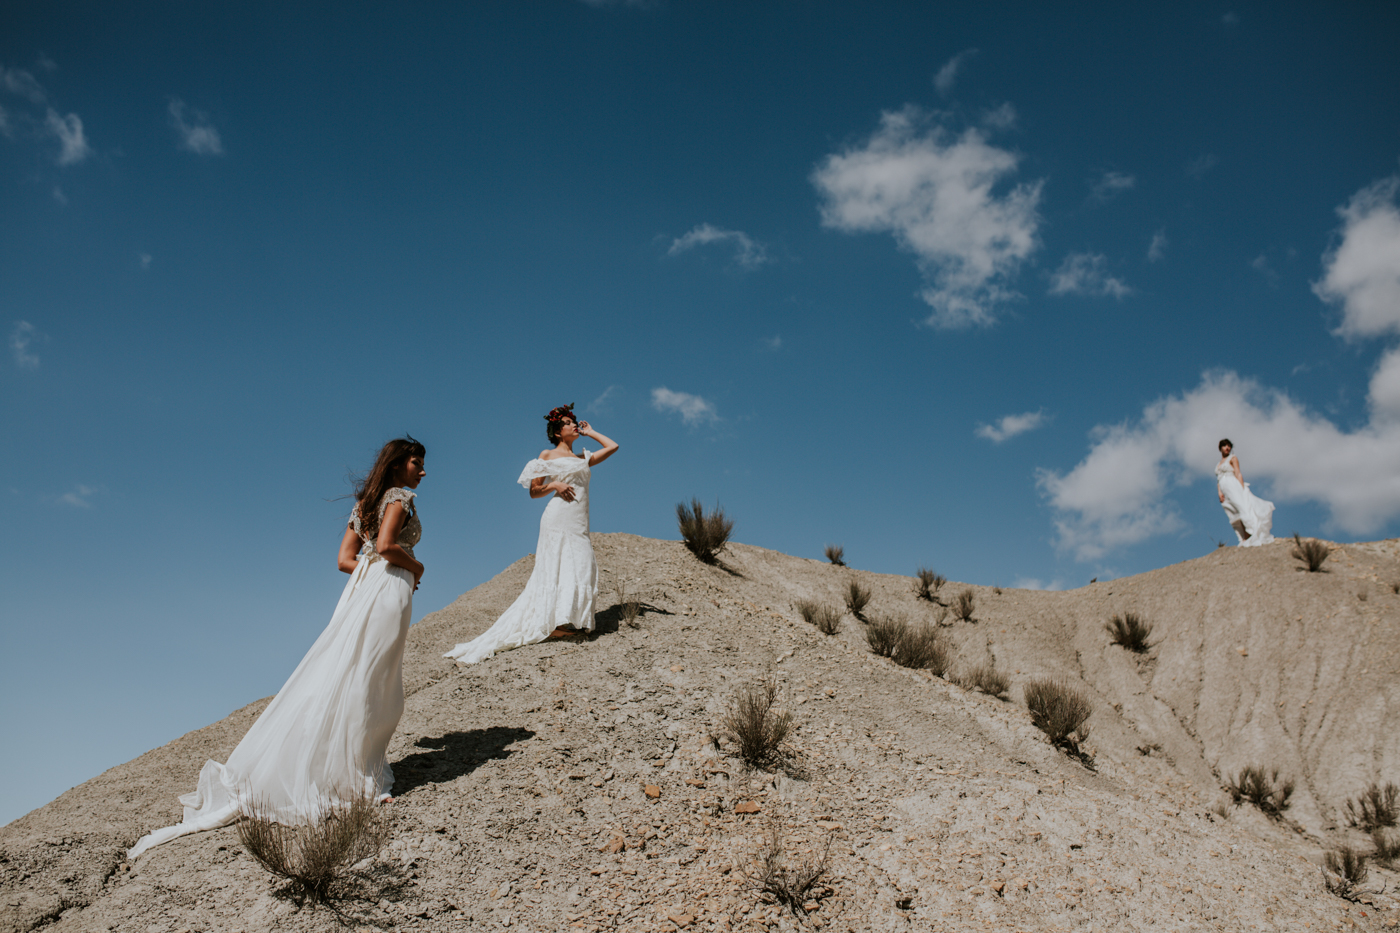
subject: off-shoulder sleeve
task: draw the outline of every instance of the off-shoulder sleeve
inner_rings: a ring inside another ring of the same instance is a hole
[[[555,475],[548,462],[537,458],[528,462],[517,481],[517,482],[528,490],[533,479]]]

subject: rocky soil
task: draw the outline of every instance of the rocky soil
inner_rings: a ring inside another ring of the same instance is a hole
[[[1397,927],[1396,874],[1374,868],[1361,901],[1347,902],[1324,891],[1320,852],[1345,840],[1366,849],[1365,837],[1344,825],[1344,801],[1370,781],[1400,778],[1400,541],[1336,547],[1322,574],[1300,571],[1286,544],[1228,550],[1146,574],[1058,593],[946,585],[944,598],[971,588],[977,608],[967,623],[914,596],[911,578],[872,574],[735,544],[716,568],[698,563],[679,543],[615,534],[593,536],[604,579],[596,637],[527,647],[462,670],[438,655],[485,629],[522,588],[532,565],[528,557],[413,627],[405,667],[407,709],[389,754],[397,776],[388,847],[357,869],[357,894],[337,909],[300,907],[243,851],[234,828],[178,839],[128,864],[123,851],[148,829],[174,822],[205,758],[224,759],[265,704],[264,700],[101,775],[0,830],[0,930],[301,931],[352,925],[397,930],[1157,930],[1380,930]],[[835,604],[852,578],[875,594],[867,614],[896,613],[942,626],[964,666],[993,660],[1013,681],[1008,699],[989,697],[871,655],[861,622],[846,614],[839,634],[825,637],[801,620],[793,601],[813,598]],[[788,760],[773,772],[749,771],[714,740],[736,687],[766,673],[776,677],[797,723]],[[1048,744],[1021,704],[1021,685],[1041,673],[1073,680],[1092,696],[1091,769]],[[830,857],[830,874],[795,913],[756,894],[751,882],[758,855],[776,830],[790,859]],[[1299,785],[1283,821],[1227,803],[1221,779],[1247,764],[1275,765]],[[1108,643],[1103,622],[1128,609],[1152,622],[1154,647],[1145,658]],[[635,626],[622,620],[615,593],[619,583],[644,604]]]

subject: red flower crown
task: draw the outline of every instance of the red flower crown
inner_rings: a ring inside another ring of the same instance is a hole
[[[575,405],[571,403],[565,406],[560,406],[553,409],[543,418],[551,423],[564,420],[565,417],[576,418],[573,411]]]

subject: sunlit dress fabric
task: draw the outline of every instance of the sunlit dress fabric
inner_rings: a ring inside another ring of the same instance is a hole
[[[470,642],[459,644],[443,656],[468,664],[479,662],[497,653],[545,640],[559,626],[571,626],[583,632],[594,629],[594,607],[598,583],[598,571],[589,534],[589,453],[582,456],[531,460],[517,481],[528,489],[534,478],[565,482],[574,487],[575,498],[572,503],[553,495],[542,515],[533,571],[523,592],[489,629]]]
[[[1238,546],[1259,546],[1275,540],[1271,533],[1274,504],[1254,496],[1247,483],[1242,484],[1236,477],[1229,460],[1222,460],[1216,465],[1215,472],[1219,489],[1224,496],[1222,506],[1238,539]]]
[[[146,834],[129,852],[130,858],[180,836],[231,824],[250,806],[288,825],[304,822],[332,806],[359,797],[386,798],[395,779],[385,753],[404,709],[402,658],[411,616],[414,581],[411,573],[386,561],[362,532],[357,510],[349,524],[364,541],[356,566],[329,623],[276,696],[223,764],[210,760],[202,767],[196,790],[179,798],[185,809],[181,823]],[[396,542],[411,555],[422,534],[411,491],[397,488],[387,491],[378,510],[381,520],[389,503],[399,502],[409,513]]]

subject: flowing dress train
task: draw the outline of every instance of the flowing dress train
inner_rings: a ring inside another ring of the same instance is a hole
[[[1242,484],[1236,477],[1229,460],[1220,460],[1215,469],[1219,490],[1225,496],[1222,506],[1238,539],[1238,546],[1259,546],[1275,540],[1271,533],[1274,503],[1253,496],[1248,483]]]
[[[543,641],[558,627],[569,625],[581,631],[594,630],[594,606],[598,583],[598,571],[589,535],[589,504],[590,456],[586,450],[582,457],[560,457],[548,460],[536,459],[528,463],[517,482],[528,489],[533,479],[561,480],[573,486],[576,495],[573,503],[553,495],[542,515],[533,571],[523,592],[489,629],[470,642],[459,644],[444,655],[465,664],[476,663],[499,652]]]
[[[223,764],[210,760],[202,768],[195,791],[179,798],[185,809],[181,823],[146,834],[128,853],[132,858],[173,838],[234,823],[242,810],[253,806],[280,822],[294,824],[316,817],[329,806],[363,796],[386,799],[395,779],[385,753],[403,711],[402,657],[412,612],[413,574],[384,560],[361,530],[358,512],[352,515],[351,526],[364,540],[358,562],[327,626],[284,685]],[[396,542],[411,555],[422,534],[411,491],[398,488],[387,491],[379,508],[380,519],[389,502],[400,502],[409,513]]]

